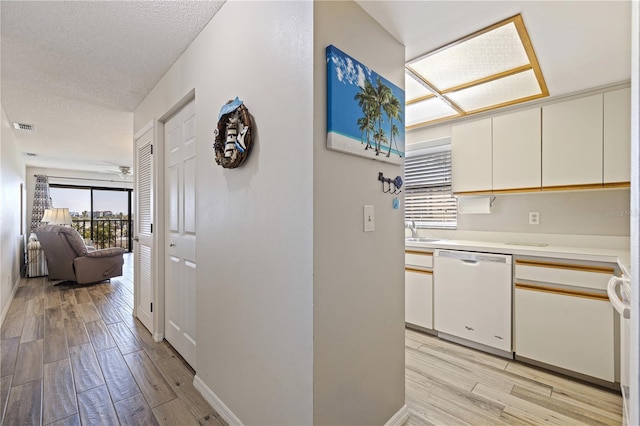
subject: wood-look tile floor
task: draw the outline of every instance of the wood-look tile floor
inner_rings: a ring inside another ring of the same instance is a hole
[[[193,386],[194,373],[166,342],[156,343],[143,325],[132,316],[133,297],[132,256],[128,253],[125,257],[124,276],[98,284],[75,286],[63,284],[55,286],[45,278],[22,279],[0,330],[0,424],[7,425],[206,425],[221,425],[226,424]]]
[[[85,286],[52,285],[46,278],[22,279],[0,331],[0,425],[171,425],[226,424],[193,387],[193,373],[165,342],[155,343],[144,326],[132,316],[133,292],[131,255],[126,255],[125,275],[107,282]],[[480,352],[411,330],[406,330],[406,401],[410,411],[409,426],[440,425],[548,424],[567,425],[585,424],[600,425],[617,425],[621,423],[622,402],[619,394],[505,359]]]
[[[620,425],[622,421],[622,399],[619,393],[587,384],[515,361],[491,355],[442,340],[436,337],[407,329],[405,333],[406,373],[406,403],[410,410],[410,418],[406,425],[414,426],[435,425],[582,425]]]

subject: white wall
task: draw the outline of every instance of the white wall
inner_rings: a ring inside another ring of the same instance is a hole
[[[313,342],[312,327],[313,245],[312,56],[313,2],[238,2],[228,1],[137,109],[134,114],[134,135],[151,120],[163,118],[195,88],[197,155],[197,345],[196,376],[245,424],[312,424],[312,383]],[[245,164],[237,169],[224,169],[215,164],[212,146],[218,113],[222,105],[237,96],[244,101],[255,121],[253,151]]]
[[[377,179],[379,171],[392,178],[402,174],[402,167],[328,150],[326,146],[326,46],[332,44],[400,87],[404,87],[404,47],[382,28],[354,2],[314,2],[314,247],[314,425],[383,425],[404,406],[404,264],[403,209],[392,210],[392,196],[382,192],[381,183]],[[367,203],[375,208],[375,232],[363,233],[363,207]]]
[[[19,279],[23,247],[23,238],[20,233],[21,227],[20,185],[25,183],[25,165],[11,127],[3,108],[2,110],[2,124],[0,146],[0,311],[3,319],[5,311],[8,307],[8,301]],[[23,230],[27,225],[23,223]]]
[[[628,237],[630,233],[629,220],[630,215],[629,198],[629,189],[609,189],[605,190],[590,190],[496,195],[491,214],[474,214],[458,215],[458,231],[485,231],[542,234],[557,234],[623,236]],[[528,215],[530,211],[540,212],[540,225],[528,225]]]
[[[631,209],[632,213],[631,220],[631,272],[632,276],[631,283],[630,356],[630,384],[632,397],[631,402],[629,424],[633,425],[640,424],[640,367],[640,306],[640,276],[638,272],[640,268],[640,6],[639,2],[632,2],[632,39],[631,64],[632,68],[631,77],[632,81],[631,90],[631,114],[632,118],[631,143]]]

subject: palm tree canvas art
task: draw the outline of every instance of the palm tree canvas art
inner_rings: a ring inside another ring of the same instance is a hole
[[[360,156],[401,165],[404,159],[404,139],[405,135],[404,122],[404,91],[334,46],[330,45],[326,48],[327,62],[327,144],[328,148]]]

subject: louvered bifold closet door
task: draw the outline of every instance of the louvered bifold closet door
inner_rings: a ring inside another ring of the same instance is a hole
[[[135,219],[136,240],[134,256],[135,260],[136,312],[137,316],[148,329],[153,332],[152,308],[153,296],[153,185],[153,148],[152,129],[149,130],[136,140],[137,165],[136,170],[136,214]]]

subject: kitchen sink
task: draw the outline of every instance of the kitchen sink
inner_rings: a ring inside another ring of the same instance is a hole
[[[409,238],[405,238],[405,242],[430,242],[441,241],[441,239],[434,238],[420,237],[407,237]]]

